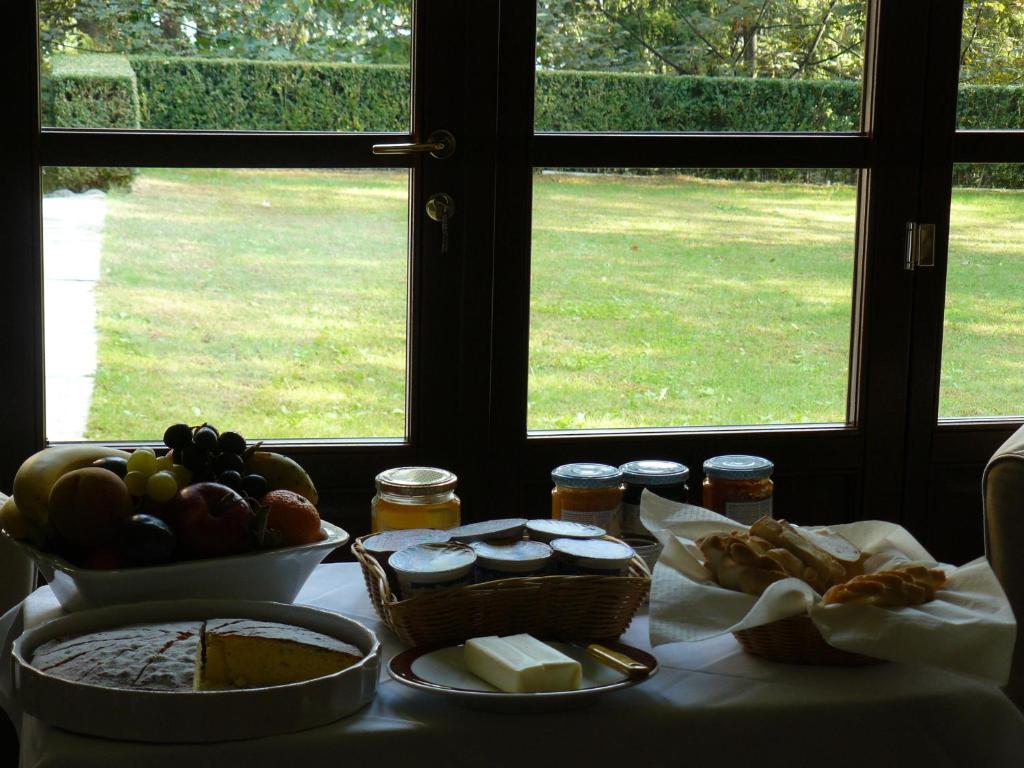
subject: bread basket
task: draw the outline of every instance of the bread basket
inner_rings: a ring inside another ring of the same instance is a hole
[[[833,647],[824,640],[816,626],[807,615],[788,618],[733,633],[745,652],[773,661],[795,664],[845,666],[860,666],[881,663],[882,660]]]
[[[441,590],[401,601],[395,594],[382,567],[362,546],[365,536],[353,541],[352,550],[360,564],[371,600],[378,615],[403,643],[412,646],[441,645],[461,642],[471,637],[498,634],[502,635],[526,632],[542,638],[571,641],[617,638],[625,631],[650,590],[650,571],[641,557],[633,556],[627,576],[571,576],[557,575],[510,578]]]

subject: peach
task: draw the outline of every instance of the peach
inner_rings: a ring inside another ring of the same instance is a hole
[[[114,473],[98,467],[87,467],[69,472],[60,477],[51,490],[48,507],[50,519],[57,532],[70,543],[85,548],[93,548],[111,542],[119,525],[131,517],[134,511],[133,501],[123,481]]]

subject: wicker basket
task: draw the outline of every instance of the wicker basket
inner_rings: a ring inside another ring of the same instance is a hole
[[[775,661],[796,664],[818,665],[859,666],[881,663],[882,660],[835,648],[827,644],[814,624],[808,616],[795,616],[753,628],[732,633],[747,653]]]
[[[628,576],[545,576],[510,578],[443,590],[402,600],[394,594],[382,567],[361,545],[366,536],[353,541],[352,551],[360,562],[368,591],[378,615],[403,643],[412,646],[437,645],[461,642],[470,637],[528,632],[542,638],[566,640],[617,639],[627,628],[650,589],[650,570],[638,555],[632,559]]]

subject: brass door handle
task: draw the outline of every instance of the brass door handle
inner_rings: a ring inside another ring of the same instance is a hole
[[[411,142],[378,144],[372,145],[372,153],[376,155],[399,155],[423,153],[430,153],[433,158],[444,159],[451,156],[455,150],[455,138],[451,133],[445,130],[436,130],[429,135],[426,142]]]

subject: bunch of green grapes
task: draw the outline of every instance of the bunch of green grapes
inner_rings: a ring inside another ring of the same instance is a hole
[[[171,455],[157,456],[154,450],[149,448],[140,448],[135,450],[127,460],[124,481],[130,493],[136,497],[146,497],[158,503],[166,502],[173,498],[180,488],[190,484],[192,476],[191,471],[182,465],[173,463]]]

